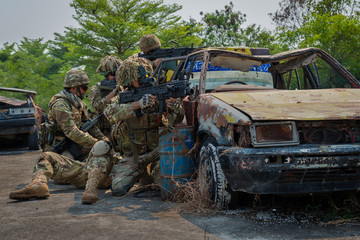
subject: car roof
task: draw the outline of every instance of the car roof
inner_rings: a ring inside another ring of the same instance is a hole
[[[34,95],[38,94],[37,93],[36,91],[26,90],[25,89],[13,88],[0,87],[0,91],[5,91],[16,92],[29,94]]]
[[[307,65],[312,62],[315,62],[317,57],[321,58],[329,64],[335,69],[344,77],[350,81],[354,87],[360,87],[360,82],[356,78],[335,59],[327,53],[321,49],[312,47],[310,48],[306,48],[287,51],[272,55],[257,55],[245,53],[237,51],[227,50],[219,48],[207,48],[199,49],[188,55],[189,57],[197,55],[203,53],[211,53],[211,55],[227,56],[241,58],[242,63],[239,70],[244,71],[250,71],[251,66],[255,65],[260,66],[264,64],[275,63],[276,66],[270,67],[269,70],[270,72],[274,71],[278,71],[282,73],[295,69],[299,67]],[[226,60],[224,57],[218,61],[221,68],[221,63]]]

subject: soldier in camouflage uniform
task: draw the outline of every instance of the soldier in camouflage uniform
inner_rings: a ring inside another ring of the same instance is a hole
[[[139,45],[140,50],[145,54],[151,54],[152,52],[153,51],[159,48],[161,48],[161,43],[159,39],[156,35],[152,34],[145,34],[140,38]],[[157,59],[156,59],[151,62],[153,69],[154,69],[157,67],[161,60],[161,58]]]
[[[101,132],[97,127],[90,128],[89,134],[78,129],[85,122],[89,120],[88,113],[88,109],[86,105],[82,100],[88,88],[88,84],[90,83],[88,76],[83,71],[75,70],[71,70],[66,75],[64,83],[64,89],[50,99],[48,106],[49,106],[49,110],[48,119],[45,124],[47,128],[46,130],[49,137],[43,151],[47,151],[66,137],[76,143],[76,150],[78,154],[77,160],[85,160],[87,157],[91,148],[99,139],[103,139],[109,141]],[[69,151],[62,152],[62,154],[70,158],[74,159],[74,158]]]
[[[100,63],[96,71],[98,73],[105,76],[105,79],[90,88],[89,99],[91,102],[93,108],[97,114],[101,114],[114,96],[117,94],[115,74],[119,66],[120,66],[123,61],[114,55],[110,55],[101,59]],[[103,117],[100,118],[99,125],[102,132],[108,137],[110,136],[111,125],[104,115]]]
[[[158,145],[159,135],[158,131],[160,126],[164,126],[164,124],[174,125],[182,121],[184,113],[179,101],[176,99],[168,99],[164,114],[159,114],[159,105],[155,97],[146,93],[139,101],[125,104],[119,104],[117,98],[104,110],[104,114],[112,124],[118,123],[118,134],[112,137],[117,140],[113,145],[115,150],[122,153],[122,160],[114,166],[111,173],[112,183],[112,191],[113,195],[118,196],[124,195],[136,182],[145,171],[148,164],[158,162],[159,156],[159,150]],[[139,65],[143,66],[148,75],[152,75],[152,67],[148,60],[143,58],[136,58],[132,57],[124,61],[120,67],[116,76],[118,84],[124,88],[131,89],[139,87],[138,79],[140,75],[138,69]]]
[[[49,197],[49,190],[47,184],[48,180],[52,179],[58,183],[63,184],[72,184],[79,188],[86,188],[82,198],[82,203],[94,203],[97,199],[97,191],[98,187],[109,187],[111,183],[108,174],[112,168],[110,158],[99,158],[98,156],[109,153],[111,149],[108,138],[103,135],[95,126],[90,133],[84,132],[79,129],[83,121],[88,120],[87,115],[87,107],[81,100],[86,92],[89,81],[88,76],[83,71],[75,70],[71,70],[66,73],[64,84],[64,88],[49,101],[49,121],[53,123],[59,131],[63,133],[63,137],[67,137],[79,145],[91,147],[90,156],[86,163],[74,160],[69,157],[52,152],[46,152],[42,153],[36,162],[33,173],[32,182],[25,187],[17,191],[11,192],[9,196],[10,199],[20,200],[32,198],[44,198]]]
[[[161,43],[158,37],[153,34],[146,34],[140,38],[139,44],[140,50],[141,50],[143,54],[152,54],[153,51],[157,49],[161,48]],[[158,73],[157,80],[160,84],[165,83],[171,78],[173,71],[171,70],[175,69],[176,65],[174,66],[175,62],[166,62],[164,63],[163,64],[162,69],[160,73]],[[150,62],[151,63],[154,70],[156,69],[156,68],[160,63],[163,58],[158,58]]]

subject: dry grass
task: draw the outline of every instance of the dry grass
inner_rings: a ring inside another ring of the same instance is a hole
[[[176,192],[172,194],[172,201],[179,203],[181,203],[178,208],[179,210],[183,212],[203,214],[215,209],[216,209],[216,206],[212,200],[210,199],[208,191],[206,187],[202,192],[200,189],[200,182],[198,178],[196,178],[184,183],[179,183],[178,181],[174,181],[176,188]]]

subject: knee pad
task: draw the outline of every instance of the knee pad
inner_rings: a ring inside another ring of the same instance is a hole
[[[94,146],[93,146],[91,151],[92,155],[96,157],[105,155],[106,154],[111,150],[111,146],[107,143],[104,141],[99,141],[97,142],[96,142]]]

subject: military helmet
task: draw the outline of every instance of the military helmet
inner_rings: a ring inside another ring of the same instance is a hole
[[[71,70],[66,73],[65,78],[63,85],[64,88],[69,88],[83,85],[87,85],[90,84],[89,78],[88,77],[86,73],[80,70]]]
[[[100,63],[97,69],[96,68],[96,72],[106,76],[107,74],[112,73],[116,73],[116,71],[120,65],[121,65],[122,61],[121,59],[114,55],[108,55],[110,56],[106,56],[100,60]]]
[[[147,74],[150,76],[153,74],[153,69],[151,64],[150,61],[144,58],[132,56],[127,59],[123,61],[122,65],[119,68],[116,73],[116,77],[117,85],[124,87],[128,87],[132,84],[131,83],[140,79],[141,75],[138,69],[139,65],[143,66]]]
[[[139,46],[141,51],[144,52],[150,51],[161,47],[161,43],[157,36],[156,36],[153,34],[146,34],[140,38]]]

